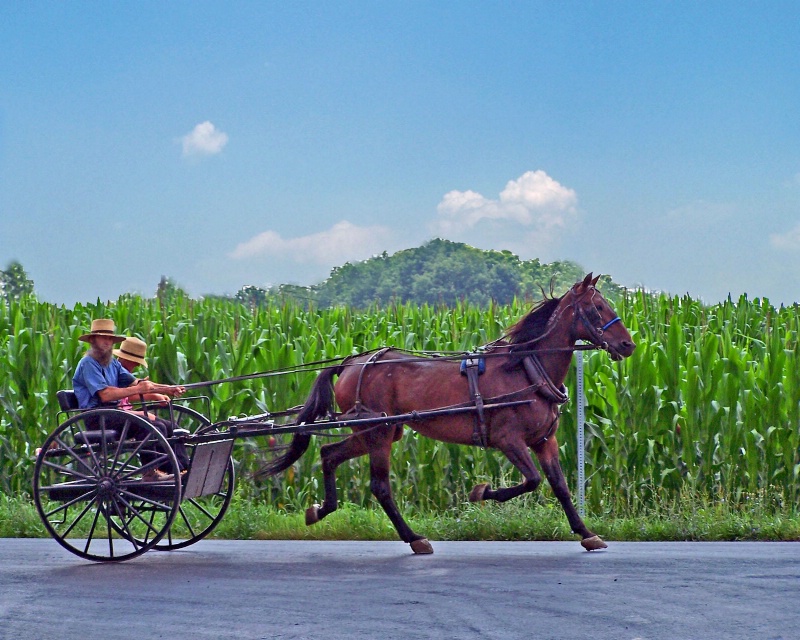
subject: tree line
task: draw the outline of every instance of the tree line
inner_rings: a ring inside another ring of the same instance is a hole
[[[276,300],[289,300],[322,308],[341,306],[364,309],[372,305],[381,305],[410,303],[452,306],[460,302],[484,306],[490,303],[508,304],[515,299],[534,300],[553,292],[562,292],[586,275],[584,269],[575,262],[567,261],[542,262],[538,259],[523,260],[509,251],[483,250],[461,243],[435,238],[420,247],[400,251],[392,255],[385,252],[362,262],[349,263],[333,268],[328,278],[318,284],[307,286],[284,284],[272,287],[244,286],[232,297],[252,308],[268,305]],[[18,261],[12,261],[0,275],[0,294],[8,300],[34,293],[34,284]],[[173,279],[162,276],[154,295],[164,304],[176,297],[190,297]],[[613,300],[620,296],[622,288],[606,276],[601,279],[601,288],[604,294]],[[211,294],[204,298],[227,298]]]
[[[538,259],[523,260],[509,251],[481,250],[465,244],[441,239],[434,239],[420,247],[408,249],[389,255],[385,252],[362,262],[348,263],[333,269],[325,281],[309,287],[282,285],[268,289],[251,286],[243,287],[235,297],[251,306],[258,306],[275,297],[312,301],[320,307],[345,306],[362,309],[374,304],[411,303],[451,306],[464,300],[482,307],[490,303],[507,304],[516,299],[539,299],[544,293],[561,292],[585,276],[584,268],[571,261],[542,262]],[[622,292],[622,288],[605,276],[601,285],[604,294],[615,300]]]

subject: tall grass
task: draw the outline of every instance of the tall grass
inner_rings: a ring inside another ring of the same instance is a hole
[[[617,310],[639,345],[631,358],[615,364],[603,352],[590,352],[586,357],[587,420],[587,507],[591,513],[622,516],[691,494],[744,504],[755,494],[782,510],[794,510],[800,493],[800,397],[797,307],[775,308],[766,300],[742,298],[709,307],[693,299],[632,292],[619,301]],[[96,317],[113,317],[120,332],[139,335],[149,344],[150,377],[161,382],[190,383],[279,369],[387,345],[424,350],[469,350],[493,339],[528,310],[524,302],[480,308],[461,303],[453,308],[401,305],[358,312],[343,308],[317,310],[286,302],[271,307],[251,309],[233,301],[176,299],[163,308],[157,300],[125,295],[115,302],[79,305],[71,309],[26,298],[9,304],[0,301],[0,491],[12,495],[29,491],[33,451],[58,423],[56,390],[71,387],[71,374],[87,346],[77,339]],[[393,485],[406,510],[446,509],[459,504],[476,481],[514,481],[516,471],[496,452],[444,444],[409,434],[394,448]],[[258,484],[250,478],[266,445],[263,439],[237,442],[235,452],[243,494],[252,500],[301,507],[321,495],[317,437],[310,452],[283,476]],[[316,374],[307,371],[210,387],[212,420],[279,409],[303,403]],[[367,460],[356,460],[342,467],[337,478],[344,499],[360,504],[370,503]],[[574,490],[576,463],[574,401],[564,407],[559,435],[563,466]],[[576,381],[568,380],[573,399]]]

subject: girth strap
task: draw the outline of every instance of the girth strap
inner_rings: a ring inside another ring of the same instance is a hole
[[[367,361],[362,364],[357,381],[356,390],[356,395],[353,409],[358,413],[361,409],[362,405],[361,394],[362,381],[368,366],[373,364],[379,360],[384,355],[392,349],[391,347],[385,347],[371,354]]]
[[[477,446],[484,448],[488,448],[488,429],[485,421],[484,408],[484,403],[478,385],[478,377],[481,372],[481,365],[484,361],[478,358],[467,358],[462,361],[461,372],[467,377],[471,399],[474,403],[476,408],[475,425],[472,437],[473,443]]]

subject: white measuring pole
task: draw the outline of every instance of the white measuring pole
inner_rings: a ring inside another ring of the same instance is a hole
[[[575,351],[576,363],[576,387],[577,417],[576,421],[577,435],[577,464],[578,468],[577,493],[577,506],[580,517],[585,517],[585,444],[584,440],[585,408],[586,403],[584,383],[584,364],[583,351]]]

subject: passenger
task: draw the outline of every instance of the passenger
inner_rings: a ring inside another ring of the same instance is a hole
[[[103,406],[118,407],[119,401],[146,394],[156,393],[174,397],[178,397],[184,393],[185,387],[155,384],[148,379],[137,379],[123,367],[119,360],[113,358],[113,348],[115,344],[123,342],[125,337],[116,334],[115,321],[108,319],[97,319],[92,321],[90,332],[79,337],[79,340],[90,343],[91,348],[78,364],[73,380],[73,387],[80,409],[90,409]],[[173,476],[159,469],[150,467],[143,476],[143,481],[162,481],[173,480]],[[143,428],[139,429],[137,424],[131,424],[131,437],[143,438],[146,434]],[[122,427],[123,423],[113,416],[106,423],[107,428]],[[142,462],[146,465],[153,460],[154,456],[142,455]]]
[[[113,349],[112,354],[116,356],[122,366],[128,373],[132,374],[139,364],[147,369],[147,363],[145,358],[147,346],[145,342],[135,337],[127,337],[120,345],[119,349]],[[151,411],[134,409],[129,397],[120,400],[118,408],[138,414],[156,425],[163,434],[171,434],[172,429],[168,421],[158,417]],[[182,473],[188,469],[189,461],[185,446],[182,442],[174,442],[173,448]],[[142,400],[159,404],[163,406],[169,403],[170,397],[163,393],[146,393],[139,396]],[[178,395],[183,393],[183,387],[176,387],[182,391]],[[142,380],[150,380],[148,376]]]
[[[129,373],[133,374],[134,370],[140,365],[146,368],[148,366],[145,358],[147,346],[145,342],[135,337],[126,337],[117,350],[113,348],[112,352],[117,358],[124,369]],[[148,393],[143,395],[143,399],[152,402],[164,405],[168,403],[170,399],[167,395],[160,393]],[[119,408],[123,410],[134,411],[129,396],[120,400]],[[149,376],[143,379],[144,380],[149,380]],[[145,412],[136,412],[143,415]]]

